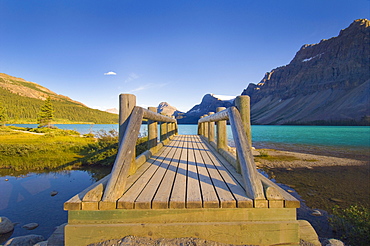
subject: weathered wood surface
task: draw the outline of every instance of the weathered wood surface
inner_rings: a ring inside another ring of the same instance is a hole
[[[144,111],[143,117],[150,120],[160,122],[169,122],[176,123],[176,119],[172,118],[168,116],[162,115],[155,112],[151,111],[147,109],[143,109]]]
[[[119,199],[122,195],[124,191],[128,175],[131,165],[134,153],[136,142],[138,137],[142,119],[143,119],[143,108],[135,107],[130,116],[127,128],[123,136],[115,162],[111,173],[111,177],[108,182],[106,189],[105,189],[102,201],[105,202],[114,202]]]
[[[215,122],[225,120],[229,120],[228,111],[229,110],[225,109],[221,111],[211,115],[201,118],[198,122],[198,123],[211,122]]]
[[[264,200],[265,198],[261,181],[257,176],[257,171],[256,166],[253,159],[253,155],[251,153],[251,146],[244,132],[245,131],[238,111],[235,107],[228,108],[228,113],[235,144],[236,149],[239,160],[241,172],[243,177],[244,185],[248,196],[256,200]]]
[[[136,173],[127,178],[124,190],[120,191],[123,195],[110,203],[102,201],[96,201],[102,194],[102,190],[107,182],[106,178],[70,200],[65,205],[65,210],[92,210],[123,209],[163,209],[238,208],[268,207],[272,208],[297,207],[298,201],[288,193],[284,192],[270,181],[257,173],[257,177],[263,186],[267,199],[256,199],[247,195],[243,176],[227,161],[217,151],[213,149],[205,138],[197,135],[177,135],[141,166]]]

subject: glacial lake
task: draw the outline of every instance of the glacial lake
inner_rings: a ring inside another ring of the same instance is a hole
[[[57,172],[37,173],[22,173],[2,174],[0,169],[0,216],[5,216],[17,223],[11,237],[32,234],[43,235],[46,239],[54,232],[55,227],[67,222],[67,212],[63,210],[63,203],[73,196],[110,172],[109,169],[94,168],[86,170],[74,170]],[[272,148],[286,150],[298,151],[341,156],[348,156],[363,159],[370,156],[370,127],[352,126],[257,126],[252,126],[252,137],[253,145],[257,148]],[[95,133],[101,130],[109,131],[113,129],[118,130],[118,124],[97,125],[67,124],[63,125],[57,124],[57,128],[75,130],[83,134],[91,132]],[[179,125],[179,134],[197,134],[197,125]],[[25,224],[33,222],[38,223],[39,227],[31,231],[21,228]],[[230,127],[228,127],[229,144],[233,145]],[[16,125],[24,127],[35,127],[38,125]],[[54,196],[49,195],[53,191],[59,192]],[[145,124],[141,131],[145,135]],[[0,237],[0,244],[3,243]]]

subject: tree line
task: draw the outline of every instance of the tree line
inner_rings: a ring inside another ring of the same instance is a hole
[[[15,123],[23,121],[31,122],[32,121],[36,122],[40,109],[45,103],[45,101],[38,99],[21,96],[10,92],[0,87],[0,123],[5,120],[2,118],[6,117],[8,121]],[[118,115],[113,114],[95,109],[88,108],[79,104],[67,101],[59,101],[54,99],[50,99],[54,109],[53,117],[55,121],[87,122],[90,122],[98,124],[112,124],[118,122]]]

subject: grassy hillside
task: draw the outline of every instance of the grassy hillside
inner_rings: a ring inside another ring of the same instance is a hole
[[[55,110],[55,123],[67,123],[80,122],[102,124],[118,123],[118,115],[89,108],[78,102],[74,101],[67,97],[55,93],[35,83],[30,82],[4,74],[0,74],[0,105],[6,108],[8,118],[7,123],[36,123],[36,118],[41,106],[44,105],[44,100],[48,97],[50,97]]]

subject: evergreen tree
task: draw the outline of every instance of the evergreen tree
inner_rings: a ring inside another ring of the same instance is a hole
[[[0,103],[0,126],[5,125],[5,122],[7,118],[7,115],[5,107]]]
[[[39,112],[37,121],[39,125],[39,127],[51,127],[52,125],[51,123],[54,117],[54,110],[53,106],[51,102],[51,98],[49,96],[45,101],[44,105],[41,107]]]

